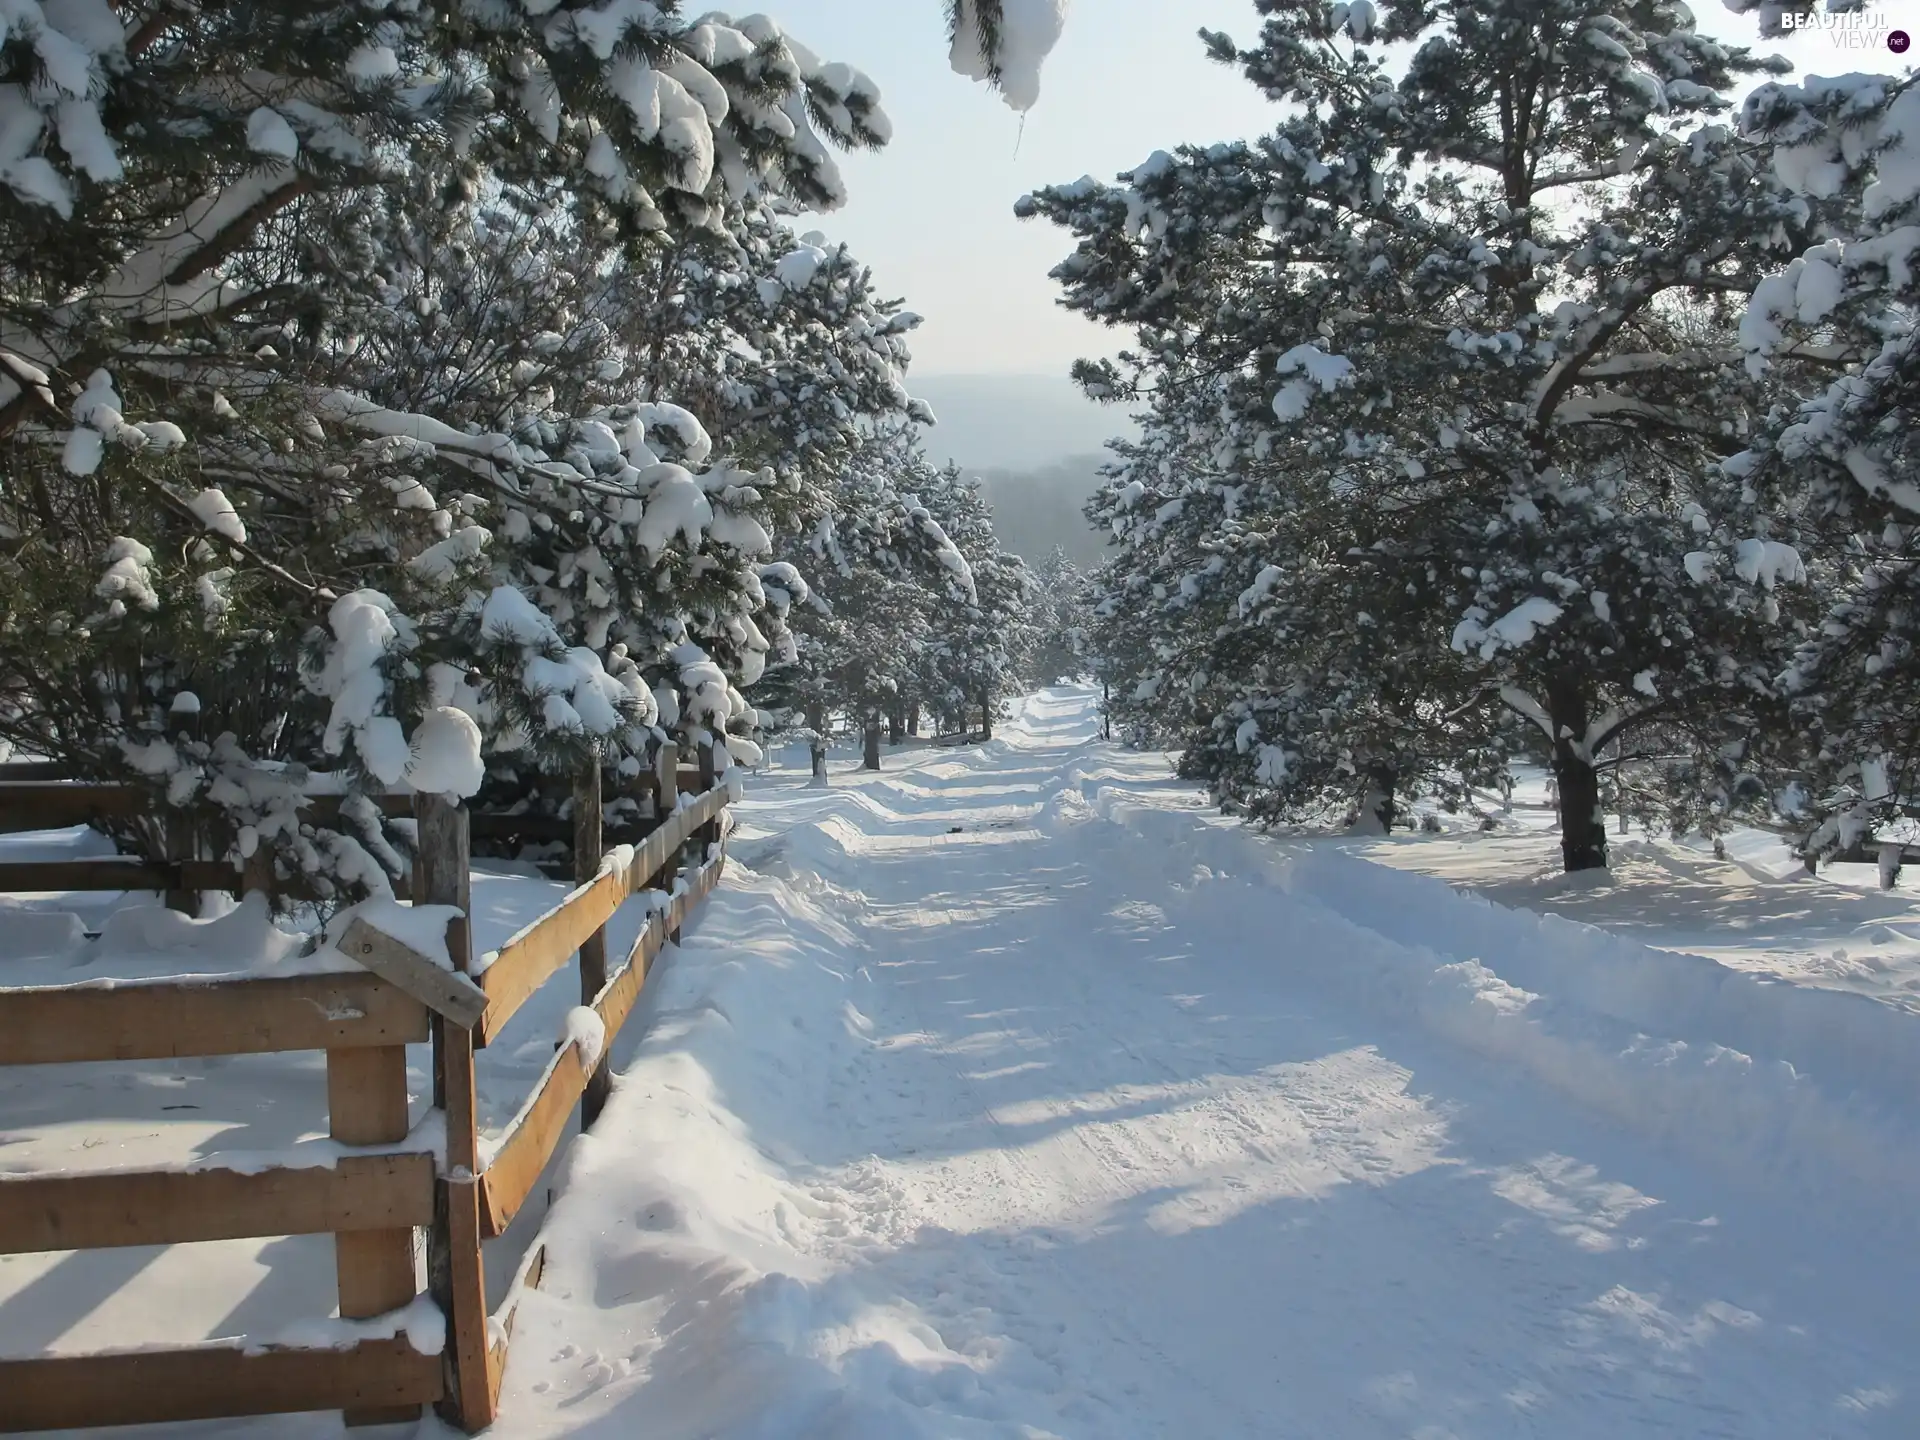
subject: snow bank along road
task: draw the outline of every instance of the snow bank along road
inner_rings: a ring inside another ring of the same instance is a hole
[[[1771,983],[1558,921],[1503,910],[1326,848],[1267,841],[1209,817],[1159,758],[1100,746],[1090,696],[1060,689],[1035,697],[1002,740],[814,790],[775,774],[750,794],[727,886],[657,977],[649,1029],[597,1133],[578,1143],[550,1223],[546,1284],[520,1311],[501,1434],[891,1440],[919,1437],[1595,1437],[1920,1436],[1920,1278],[1913,1216],[1920,1197],[1920,1021],[1862,998]]]

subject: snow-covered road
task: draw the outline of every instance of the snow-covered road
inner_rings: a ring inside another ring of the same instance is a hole
[[[1047,691],[992,746],[889,760],[890,771],[817,790],[778,774],[750,792],[727,886],[657,978],[647,1032],[597,1133],[577,1146],[550,1222],[547,1280],[520,1313],[499,1434],[877,1440],[913,1437],[1302,1437],[1742,1437],[1911,1436],[1920,1430],[1920,1267],[1912,1222],[1918,1020],[1852,997],[1707,983],[1672,955],[1674,1028],[1648,1032],[1647,952],[1620,941],[1573,956],[1566,993],[1550,988],[1555,944],[1588,932],[1502,912],[1340,855],[1289,852],[1210,818],[1162,759],[1102,747],[1090,695]]]

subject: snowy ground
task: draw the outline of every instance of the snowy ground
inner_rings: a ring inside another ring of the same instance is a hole
[[[895,757],[877,778],[837,767],[831,790],[776,772],[749,791],[727,881],[654,977],[603,1123],[566,1160],[544,1288],[522,1306],[498,1434],[516,1440],[564,1434],[667,1440],[798,1440],[1488,1437],[1912,1437],[1920,1427],[1920,1244],[1920,1016],[1860,995],[1775,981],[1667,950],[1669,928],[1616,934],[1499,907],[1353,854],[1357,842],[1279,842],[1213,818],[1160,758],[1101,747],[1088,694],[1044,693],[992,745]],[[66,1258],[24,1287],[0,1267],[0,1351],[77,1347],[145,1276],[156,1302],[192,1290],[176,1251]],[[238,1061],[178,1078],[164,1066],[115,1092],[69,1077],[0,1093],[0,1158],[71,1163],[19,1115],[68,1087],[144,1130],[186,1124],[162,1102],[241,1093],[280,1114]],[[1443,871],[1477,852],[1446,837],[1370,846],[1392,862]],[[193,1427],[194,1434],[336,1434],[318,1418]],[[206,1333],[285,1308],[268,1278]],[[1530,882],[1541,840],[1514,835],[1512,864],[1478,883]],[[482,902],[538,909],[536,882],[501,878]],[[1753,944],[1688,919],[1755,967],[1773,932],[1749,926]],[[1868,898],[1911,927],[1913,900]],[[551,1013],[518,1043],[545,1048]]]
[[[1381,863],[1430,874],[1504,905],[1552,913],[1632,936],[1645,944],[1713,957],[1733,967],[1779,975],[1803,984],[1855,991],[1920,1012],[1920,867],[1907,868],[1895,893],[1881,892],[1874,865],[1831,864],[1811,878],[1779,838],[1748,830],[1728,839],[1726,860],[1715,859],[1710,846],[1615,833],[1611,838],[1613,883],[1597,888],[1568,884],[1560,872],[1559,841],[1543,779],[1534,774],[1516,788],[1513,809],[1492,835],[1469,828],[1438,835],[1396,835],[1391,841],[1334,842]]]

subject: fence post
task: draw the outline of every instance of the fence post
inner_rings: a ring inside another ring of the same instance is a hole
[[[493,1421],[496,1394],[491,1369],[479,1208],[479,1165],[472,1033],[436,1015],[432,1020],[435,1103],[445,1114],[446,1172],[436,1187],[435,1218],[428,1244],[428,1287],[448,1322],[446,1398],[440,1404],[444,1416],[472,1434]],[[418,839],[413,890],[415,903],[458,906],[462,916],[448,925],[447,948],[456,970],[465,973],[471,964],[471,938],[467,918],[471,908],[469,813],[454,797],[421,795],[415,799]]]
[[[716,758],[715,747],[718,742],[710,735],[698,748],[701,789],[703,795],[712,791],[717,784]],[[694,836],[696,868],[705,864],[708,846],[718,842],[720,826],[717,818],[700,828]]]
[[[258,893],[266,897],[270,906],[275,887],[275,873],[272,851],[262,842],[256,848],[254,854],[244,860],[242,872],[242,895]]]
[[[677,812],[679,795],[678,784],[679,749],[673,741],[664,741],[661,746],[657,762],[659,780],[657,818],[660,824],[668,824]],[[656,877],[649,877],[649,883],[670,894],[680,869],[680,852],[676,849]],[[680,933],[676,930],[668,934],[668,942],[678,945]]]
[[[344,1145],[382,1145],[404,1140],[410,1130],[405,1048],[400,1046],[327,1051],[327,1086],[331,1137]],[[339,1313],[343,1319],[361,1319],[382,1315],[409,1305],[415,1296],[414,1230],[405,1228],[334,1235]],[[418,1405],[346,1410],[343,1418],[348,1426],[401,1423],[418,1418]]]
[[[164,851],[167,861],[175,865],[197,858],[197,828],[193,813],[167,804],[161,819]],[[168,909],[191,916],[198,916],[198,894],[181,884],[165,891],[164,904]]]
[[[174,864],[199,859],[200,826],[193,812],[168,803],[162,814],[162,843],[166,860]],[[168,719],[178,738],[191,741],[199,738],[200,712],[198,700],[183,693],[175,697]],[[199,893],[182,885],[166,890],[163,902],[168,909],[195,917],[199,912]]]
[[[600,760],[597,754],[588,759],[575,776],[573,798],[574,877],[577,884],[586,884],[597,875],[604,855],[603,800]],[[604,926],[582,941],[578,954],[581,1004],[591,1007],[607,981],[607,946]],[[591,1128],[603,1109],[611,1088],[610,1058],[603,1054],[588,1081],[581,1100],[581,1128]]]
[[[407,1045],[390,1044],[369,1050],[327,1050],[326,1055],[326,1112],[329,1134],[341,1144],[392,1144],[407,1137]],[[340,1291],[340,1318],[363,1319],[410,1305],[416,1292],[413,1268],[413,1230],[373,1231],[334,1236],[334,1282]],[[345,1410],[342,1418],[349,1425],[394,1425],[419,1419],[420,1405]],[[273,852],[262,844],[246,861],[243,884],[251,891],[273,895]]]

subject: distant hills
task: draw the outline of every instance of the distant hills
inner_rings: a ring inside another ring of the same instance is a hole
[[[1104,548],[1103,534],[1090,528],[1081,508],[1099,486],[1098,467],[1105,462],[1100,455],[1070,457],[1032,470],[997,469],[969,471],[978,477],[994,515],[995,529],[1005,549],[1037,564],[1057,545],[1082,569],[1091,568],[1100,562]]]
[[[1090,402],[1066,375],[911,376],[908,380],[908,392],[930,404],[939,422],[923,431],[927,453],[938,464],[950,459],[969,470],[1034,469],[1069,457],[1099,454],[1111,436],[1137,433],[1124,410]]]
[[[928,455],[939,464],[950,459],[982,481],[1004,546],[1036,563],[1058,545],[1082,567],[1098,563],[1103,549],[1103,537],[1089,528],[1080,508],[1100,484],[1097,473],[1108,438],[1138,433],[1123,410],[1089,402],[1066,375],[914,376],[909,379],[908,390],[931,405],[939,424],[922,431]]]

